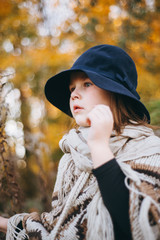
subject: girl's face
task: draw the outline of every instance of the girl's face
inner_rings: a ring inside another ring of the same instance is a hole
[[[92,82],[84,72],[77,71],[77,72],[72,73],[71,76],[69,87],[71,93],[70,98],[70,106],[71,112],[77,124],[80,126],[86,127],[89,126],[89,122],[87,117],[88,113],[92,110],[95,105],[102,104],[109,106],[110,102],[110,94],[109,92],[98,87]]]

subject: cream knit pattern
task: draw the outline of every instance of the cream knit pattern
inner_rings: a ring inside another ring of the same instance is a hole
[[[78,130],[72,129],[69,133],[64,136],[60,142],[60,146],[64,154],[59,164],[57,178],[53,194],[52,205],[52,211],[48,213],[42,213],[40,217],[38,214],[19,214],[15,215],[9,219],[6,240],[17,239],[24,239],[53,240],[74,240],[78,239],[97,240],[110,240],[114,239],[113,227],[110,215],[103,202],[96,179],[92,173],[92,162],[90,152],[87,143],[87,137],[89,128],[79,128]],[[110,139],[110,146],[122,170],[126,176],[125,183],[130,191],[130,221],[133,240],[156,240],[160,239],[160,139],[156,137],[151,129],[143,126],[126,126],[121,136],[117,137],[114,131]],[[16,227],[19,221],[22,221],[24,229],[17,234]]]

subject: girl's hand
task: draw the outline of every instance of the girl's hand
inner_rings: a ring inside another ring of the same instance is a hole
[[[102,105],[97,105],[92,109],[88,115],[88,121],[90,125],[90,130],[88,138],[88,142],[101,141],[105,141],[109,142],[110,137],[112,132],[114,120],[113,122],[113,116],[109,106],[100,104]]]
[[[7,229],[8,219],[0,216],[0,231],[6,233],[7,231]]]
[[[87,142],[90,149],[94,168],[99,166],[110,160],[114,158],[114,156],[109,146],[109,141],[112,131],[114,122],[112,113],[109,106],[103,105],[96,105],[90,112],[88,115],[88,120],[90,127],[88,138]]]

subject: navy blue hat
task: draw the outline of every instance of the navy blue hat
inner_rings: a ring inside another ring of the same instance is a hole
[[[96,86],[114,93],[120,94],[124,96],[127,96],[130,101],[135,101],[135,106],[140,116],[146,116],[150,123],[150,116],[147,110],[144,105],[140,102],[140,98],[136,90],[137,86],[137,73],[135,65],[133,61],[129,55],[125,51],[120,48],[116,46],[104,44],[105,45],[98,45],[91,48],[84,52],[75,62],[72,67],[68,70],[63,71],[50,78],[47,82],[45,86],[45,94],[49,102],[51,103],[65,113],[72,117],[70,110],[69,103],[70,93],[69,88],[70,74],[74,71],[82,71],[86,73],[90,79]]]

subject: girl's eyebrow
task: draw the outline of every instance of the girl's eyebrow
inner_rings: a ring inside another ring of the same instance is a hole
[[[82,81],[86,81],[85,80],[92,82],[88,76],[85,77],[85,75],[82,79]],[[73,86],[74,86],[74,80],[72,81],[71,79],[69,83],[69,88]]]
[[[74,84],[72,80],[70,80],[69,83],[69,87],[73,86]]]
[[[77,78],[75,77],[76,78],[72,77],[71,77],[69,82],[69,86],[70,85],[74,84],[74,80]],[[79,77],[83,80],[89,79],[90,80],[88,76],[86,75],[84,75]]]
[[[68,86],[69,89],[70,91],[73,86],[73,84],[69,84],[69,88]]]
[[[87,74],[83,73],[82,76],[83,79],[89,78]]]

